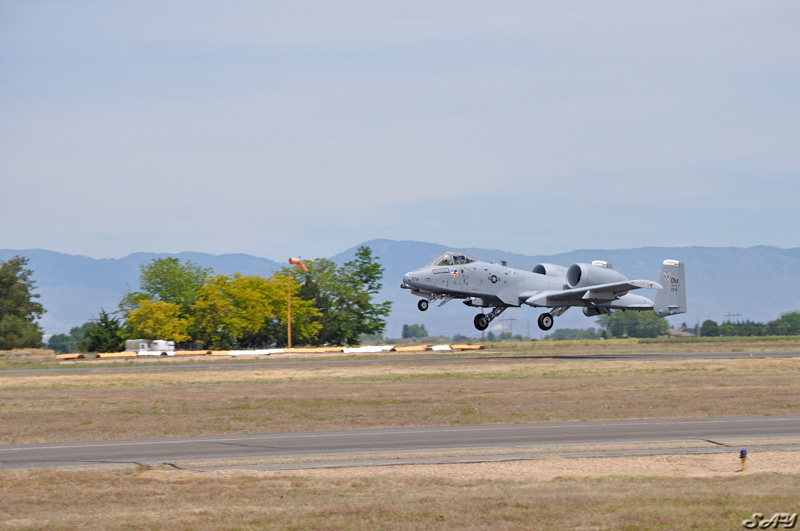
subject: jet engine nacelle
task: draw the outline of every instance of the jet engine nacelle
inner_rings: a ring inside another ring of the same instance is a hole
[[[566,274],[568,268],[558,265],[546,263],[541,263],[543,264],[538,264],[533,268],[532,272],[552,277],[559,277],[563,278]]]
[[[573,264],[569,267],[566,274],[567,282],[570,288],[578,288],[610,283],[623,282],[629,280],[624,275],[610,268],[611,267],[603,262],[596,262],[592,264],[580,263]]]

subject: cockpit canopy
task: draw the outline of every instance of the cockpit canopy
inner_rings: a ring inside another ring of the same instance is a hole
[[[446,252],[438,257],[428,264],[430,266],[448,266],[468,264],[477,260],[473,257],[464,253],[456,252]]]

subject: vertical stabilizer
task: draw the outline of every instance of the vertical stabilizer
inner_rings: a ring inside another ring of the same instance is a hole
[[[672,260],[664,260],[662,268],[660,282],[664,286],[657,293],[653,310],[658,316],[663,317],[676,314],[685,313],[687,310],[685,288],[684,263],[680,261]]]

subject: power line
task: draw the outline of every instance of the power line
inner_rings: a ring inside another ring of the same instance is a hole
[[[511,317],[501,318],[501,322],[503,322],[503,332],[505,332],[505,324],[506,322],[510,322],[511,334],[513,337],[513,323],[516,319]]]
[[[732,322],[732,317],[736,317],[737,319],[737,323],[741,321],[737,318],[743,317],[743,315],[739,313],[738,312],[734,314],[729,312],[729,313],[724,316],[726,317],[728,322]]]

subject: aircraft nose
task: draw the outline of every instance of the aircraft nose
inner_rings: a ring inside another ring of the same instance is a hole
[[[403,278],[403,286],[407,286],[410,287],[411,285],[411,273],[409,272],[410,273],[406,273]]]

